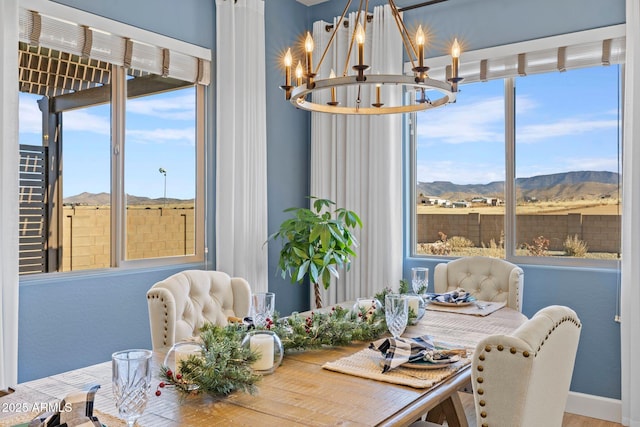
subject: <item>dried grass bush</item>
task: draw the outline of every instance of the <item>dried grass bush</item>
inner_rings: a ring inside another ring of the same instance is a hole
[[[567,256],[576,257],[585,257],[588,251],[588,245],[584,241],[580,240],[576,234],[572,237],[568,235],[563,244],[565,253]]]

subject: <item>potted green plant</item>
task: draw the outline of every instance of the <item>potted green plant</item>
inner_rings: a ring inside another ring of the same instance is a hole
[[[278,240],[282,241],[278,266],[283,278],[290,277],[292,283],[302,283],[307,276],[314,287],[315,303],[317,308],[323,307],[320,292],[320,284],[326,289],[330,286],[331,277],[339,278],[338,268],[348,268],[352,258],[356,256],[354,249],[357,245],[357,240],[351,231],[357,227],[363,228],[361,220],[355,212],[344,208],[338,208],[331,211],[335,204],[332,200],[310,197],[313,201],[313,209],[305,208],[289,208],[284,211],[293,213],[293,217],[282,222],[278,231],[269,236],[268,240]]]

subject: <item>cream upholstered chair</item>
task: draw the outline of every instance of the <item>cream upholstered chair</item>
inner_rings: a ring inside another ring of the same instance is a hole
[[[247,281],[242,278],[231,278],[228,274],[219,271],[187,270],[171,276],[153,285],[147,293],[152,345],[154,349],[169,347],[175,343],[198,335],[200,327],[206,322],[224,326],[228,321],[228,317],[237,317],[242,318],[248,315],[250,307],[251,290]]]
[[[541,310],[510,335],[493,335],[482,340],[477,346],[472,359],[472,381],[477,422],[478,426],[500,427],[561,426],[571,380],[579,339],[581,324],[575,312],[570,308],[563,306],[550,306]]]
[[[442,293],[462,288],[480,300],[501,302],[506,300],[506,306],[522,312],[522,297],[524,278],[523,270],[516,265],[501,259],[481,256],[472,257],[464,257],[445,263],[437,264],[434,271],[434,288],[436,293]]]
[[[565,409],[579,339],[581,324],[575,312],[568,307],[560,306],[550,306],[541,310],[510,335],[496,335],[488,336],[477,344],[472,361],[472,380],[477,427],[546,427],[561,426]],[[416,421],[411,427],[437,427],[440,425],[424,421]]]

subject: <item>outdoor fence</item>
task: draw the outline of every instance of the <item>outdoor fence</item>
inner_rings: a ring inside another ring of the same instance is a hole
[[[536,237],[543,236],[549,240],[549,250],[563,250],[563,244],[567,237],[576,236],[587,244],[590,252],[597,252],[618,253],[620,249],[620,235],[621,217],[617,215],[585,215],[577,213],[554,215],[540,215],[530,214],[516,215],[516,241],[518,246],[527,243],[531,243]],[[440,240],[440,231],[449,237],[458,236],[466,237],[473,242],[476,247],[489,246],[492,239],[498,244],[504,229],[504,215],[470,213],[466,214],[418,214],[416,222],[417,228],[417,243],[430,243]]]

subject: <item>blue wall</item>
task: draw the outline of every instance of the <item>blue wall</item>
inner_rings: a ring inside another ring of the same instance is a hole
[[[54,275],[41,279],[23,280],[20,287],[19,374],[20,382],[107,360],[113,351],[128,347],[151,347],[145,292],[155,282],[188,266],[177,266],[171,268],[86,275]],[[269,232],[274,232],[285,217],[281,210],[291,206],[305,206],[309,189],[310,115],[290,107],[278,87],[282,82],[282,73],[277,64],[278,53],[296,42],[297,38],[315,19],[328,19],[341,12],[344,2],[335,1],[307,8],[293,0],[267,0],[265,6],[267,39],[266,47],[268,191]],[[572,386],[573,391],[620,399],[620,337],[618,325],[612,320],[615,314],[617,271],[534,266],[523,266],[525,273],[524,313],[531,317],[539,308],[552,304],[565,304],[575,309],[584,323]],[[405,13],[405,20],[409,26],[420,20],[434,27],[438,39],[445,40],[454,35],[462,35],[470,49],[475,49],[620,23],[624,22],[624,0],[605,2],[597,0],[543,0],[536,2],[504,0],[451,0],[447,2]],[[59,0],[58,2],[215,50],[215,3],[210,0],[112,0],[108,2],[87,2],[83,0]],[[291,284],[276,275],[277,247],[270,246],[269,257],[270,289],[278,294],[277,309],[283,313],[308,308],[309,287]],[[215,193],[214,144],[208,147],[209,197]],[[215,133],[215,96],[209,96],[208,129],[209,141],[213,141]],[[405,256],[405,277],[412,266],[423,265],[433,270],[437,260],[415,259]],[[213,241],[214,205],[207,206],[208,228],[206,233],[211,250]],[[397,0],[399,7],[415,4],[416,0]],[[382,0],[372,0],[371,4],[382,4]]]

